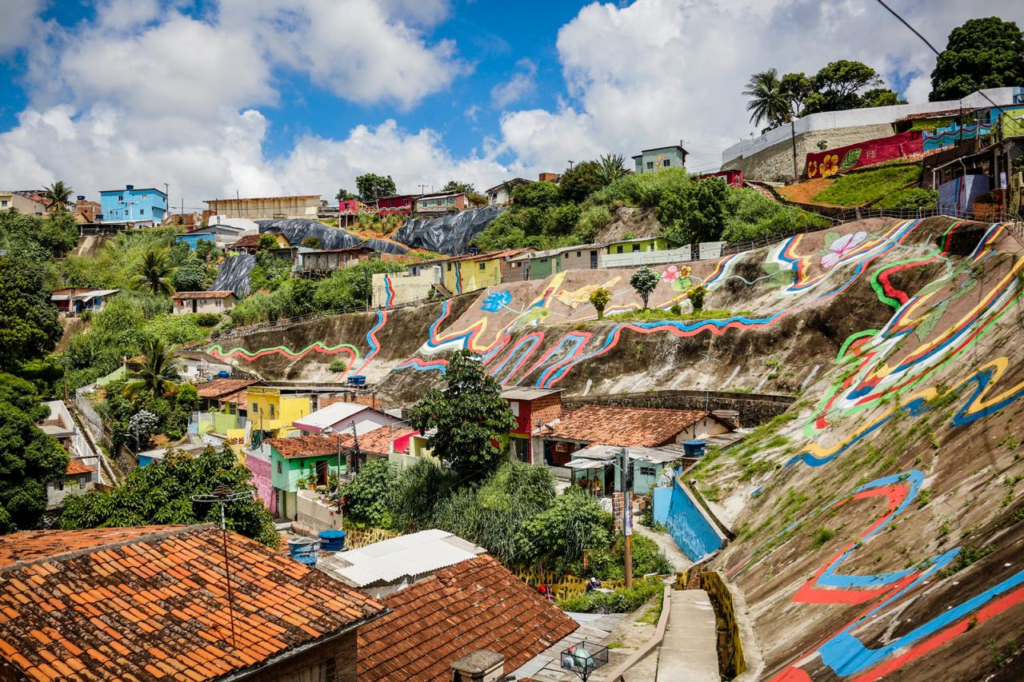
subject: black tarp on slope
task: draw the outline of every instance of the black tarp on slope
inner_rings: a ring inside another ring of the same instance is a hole
[[[363,239],[342,229],[330,227],[316,221],[305,219],[284,219],[280,220],[260,220],[254,221],[258,224],[260,233],[283,233],[293,246],[299,246],[304,239],[311,236],[319,238],[322,249],[336,249],[356,247],[364,243]],[[365,246],[380,253],[395,254],[406,254],[407,249],[398,244],[378,239],[370,239],[365,241]]]
[[[217,277],[213,285],[212,290],[224,291],[229,290],[234,292],[236,296],[241,297],[247,296],[251,290],[250,274],[255,264],[255,256],[247,254],[241,254],[228,259],[220,266]]]
[[[504,209],[500,207],[488,207],[468,210],[432,219],[408,219],[401,228],[394,234],[393,239],[414,248],[419,248],[448,255],[461,255],[468,252],[469,243],[491,223]]]

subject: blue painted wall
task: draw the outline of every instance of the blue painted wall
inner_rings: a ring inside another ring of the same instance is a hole
[[[671,501],[666,523],[671,535],[682,552],[693,561],[697,561],[708,554],[722,547],[723,541],[710,520],[705,516],[703,511],[676,480],[671,490]]]
[[[653,496],[653,519],[655,523],[666,525],[668,518],[673,492],[673,488],[655,488],[652,490]]]
[[[120,222],[129,221],[133,222],[152,221],[159,224],[164,218],[167,212],[167,197],[163,192],[154,188],[134,188],[126,189],[101,191],[101,210],[103,217],[103,222]]]
[[[195,250],[200,241],[208,241],[215,244],[215,235],[211,234],[187,234],[183,235],[176,236],[176,241],[186,242],[191,250]]]

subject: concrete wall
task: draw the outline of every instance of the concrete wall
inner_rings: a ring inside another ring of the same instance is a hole
[[[172,312],[177,315],[198,313],[204,313],[223,314],[232,309],[237,301],[232,297],[224,298],[191,299],[183,300],[177,300],[173,301],[173,305]]]
[[[305,490],[298,492],[296,501],[297,507],[297,522],[315,532],[332,529],[341,531],[343,518],[342,513],[335,506],[322,503],[316,493],[312,491]]]
[[[356,682],[357,660],[357,648],[356,629],[301,653],[277,663],[255,671],[246,679],[252,682],[313,682],[322,680],[336,682]]]
[[[603,267],[602,260],[603,248],[596,246],[591,247],[581,246],[579,249],[563,251],[560,255],[560,270],[577,269],[592,269],[591,258],[592,260],[592,254],[596,255],[597,268]]]
[[[84,494],[94,489],[95,485],[91,478],[92,474],[83,474],[75,476],[68,476],[62,481],[52,482],[47,485],[47,509],[51,510],[56,509],[61,507],[65,498],[71,496]]]
[[[438,271],[434,269],[428,269],[415,276],[405,273],[372,274],[372,304],[374,308],[383,308],[388,309],[404,304],[429,298],[435,283],[439,283],[437,275]]]
[[[767,421],[787,410],[796,401],[794,397],[782,395],[735,393],[678,390],[680,391],[657,391],[646,393],[626,393],[602,396],[570,397],[563,398],[563,404],[566,408],[573,409],[595,404],[623,407],[640,407],[670,409],[735,410],[739,412],[740,424],[744,427],[751,427]]]
[[[232,218],[244,218],[250,220],[285,218],[308,218],[313,220],[317,218],[320,201],[319,196],[289,196],[281,197],[226,199],[206,200],[210,210],[217,214]]]
[[[672,490],[672,496],[666,523],[671,535],[682,552],[694,562],[721,548],[725,542],[725,538],[705,513],[690,491],[676,480]]]

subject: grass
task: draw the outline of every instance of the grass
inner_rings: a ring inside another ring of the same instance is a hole
[[[667,320],[682,321],[694,321],[714,319],[722,319],[731,317],[735,314],[728,310],[699,310],[687,313],[674,313],[670,310],[664,310],[653,308],[623,312],[605,316],[605,321],[612,320],[616,322],[633,321],[663,321]],[[738,313],[742,315],[748,313]]]
[[[921,166],[900,166],[883,168],[841,176],[829,183],[827,187],[813,197],[814,201],[839,206],[855,207],[870,204],[885,199],[888,195],[901,191],[906,185],[919,181],[922,171]]]
[[[659,620],[662,612],[662,600],[655,600],[654,604],[636,621],[639,624],[645,624],[655,626],[657,626]]]

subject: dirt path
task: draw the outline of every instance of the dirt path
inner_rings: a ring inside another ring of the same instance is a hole
[[[663,550],[677,572],[685,571],[693,565],[693,562],[686,557],[669,534],[655,532],[640,523],[637,523],[633,526],[637,533],[654,540]]]

